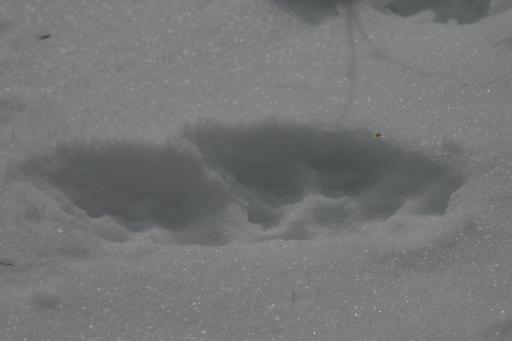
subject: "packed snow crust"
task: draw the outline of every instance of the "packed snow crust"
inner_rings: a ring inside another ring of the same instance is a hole
[[[512,12],[507,1],[437,1],[175,0],[3,0],[0,9],[0,340],[512,340],[512,209]]]

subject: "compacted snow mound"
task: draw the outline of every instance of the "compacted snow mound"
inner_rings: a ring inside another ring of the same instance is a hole
[[[258,238],[309,239],[322,230],[334,232],[353,230],[367,223],[386,219],[405,207],[408,214],[443,214],[453,192],[461,186],[462,176],[457,174],[448,163],[430,160],[427,156],[406,150],[385,141],[380,134],[375,135],[360,131],[327,130],[308,125],[267,121],[258,124],[229,126],[220,124],[203,125],[188,130],[188,137],[197,146],[200,156],[190,148],[180,148],[169,143],[165,145],[129,142],[114,142],[78,143],[58,146],[51,155],[35,157],[20,166],[25,174],[35,174],[63,192],[92,218],[112,217],[131,231],[142,231],[154,225],[189,237],[180,239],[186,242],[205,244],[226,243],[230,234],[224,230],[227,207],[235,205]],[[204,219],[209,219],[208,228],[203,225]],[[211,223],[220,219],[220,225]]]

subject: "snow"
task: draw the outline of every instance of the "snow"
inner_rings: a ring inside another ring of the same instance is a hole
[[[509,1],[411,1],[201,0],[179,1],[157,0],[3,0],[0,7],[0,340],[508,340],[512,339],[512,230],[512,98],[512,12]]]

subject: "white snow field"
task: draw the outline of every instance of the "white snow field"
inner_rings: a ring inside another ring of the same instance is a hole
[[[509,0],[344,0],[0,0],[0,341],[36,340],[208,340],[485,341],[512,340],[512,6]]]

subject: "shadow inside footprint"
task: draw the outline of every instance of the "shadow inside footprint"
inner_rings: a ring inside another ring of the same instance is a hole
[[[402,207],[406,201],[414,199],[415,203],[414,211],[419,214],[441,214],[446,209],[451,193],[461,186],[462,179],[442,163],[432,161],[422,154],[406,151],[364,132],[342,131],[330,131],[301,125],[268,122],[258,125],[243,127],[209,126],[196,129],[190,132],[190,137],[198,146],[205,159],[216,167],[246,206],[250,221],[269,227],[279,223],[279,208],[302,201],[309,193],[327,198],[343,198],[347,207],[352,207],[350,213],[364,220],[385,219]]]
[[[220,211],[227,199],[223,183],[208,174],[198,158],[188,152],[181,151],[169,145],[161,146],[131,142],[99,143],[77,143],[69,145],[59,145],[53,154],[33,158],[20,166],[23,173],[41,176],[52,185],[62,190],[75,204],[83,209],[92,217],[112,216],[128,229],[134,231],[139,231],[151,226],[157,226],[177,232],[187,230],[195,222],[213,213]],[[187,231],[192,238],[186,241],[201,244],[213,244],[222,241],[222,231],[211,229],[207,231]]]
[[[407,151],[365,132],[324,130],[313,126],[267,121],[259,124],[244,126],[232,126],[213,124],[195,127],[187,132],[187,136],[199,149],[195,152],[168,144],[160,145],[132,142],[98,142],[61,144],[51,154],[35,156],[19,165],[16,170],[56,187],[92,218],[110,217],[131,231],[141,231],[154,226],[170,230],[178,243],[219,244],[229,241],[224,215],[229,202],[234,203],[247,215],[247,220],[268,230],[275,228],[270,238],[304,239],[310,237],[309,226],[318,226],[332,230],[344,230],[356,227],[361,223],[386,219],[400,209],[406,208],[408,214],[443,214],[448,204],[450,196],[462,184],[462,179],[445,164],[433,161],[421,154]],[[284,226],[292,226],[294,232],[286,234],[273,233]]]
[[[468,24],[476,22],[489,14],[490,0],[392,0],[387,6],[388,10],[402,16],[411,16],[419,13],[423,11],[429,10],[433,12],[435,16],[434,20],[437,22],[441,22],[445,23],[451,20],[455,20],[460,24]]]

